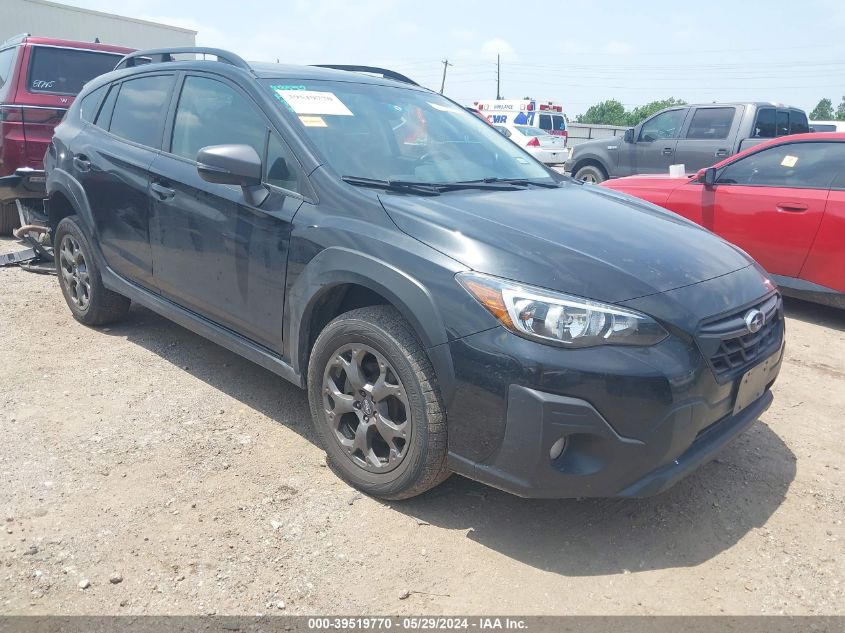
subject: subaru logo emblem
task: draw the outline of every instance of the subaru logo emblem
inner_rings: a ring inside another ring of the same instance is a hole
[[[744,321],[749,332],[753,334],[758,332],[763,326],[765,322],[765,316],[759,309],[751,309],[745,316]]]

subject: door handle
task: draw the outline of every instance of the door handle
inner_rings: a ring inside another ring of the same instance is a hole
[[[779,211],[790,212],[801,212],[806,211],[809,207],[805,204],[796,202],[782,202],[777,204],[777,208]]]
[[[166,200],[175,196],[176,192],[175,190],[164,185],[156,182],[152,182],[150,186],[151,190],[157,195],[160,200]]]
[[[76,169],[81,172],[88,172],[91,168],[91,164],[87,157],[83,155],[78,155],[73,158],[73,164]]]
[[[662,150],[662,154],[666,156],[670,156],[674,153],[674,149],[670,147],[667,147]]]
[[[716,150],[715,155],[717,157],[726,157],[730,154],[728,149],[720,149]]]

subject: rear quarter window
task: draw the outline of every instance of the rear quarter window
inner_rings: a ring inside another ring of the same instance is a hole
[[[807,115],[800,111],[794,110],[790,112],[790,134],[801,134],[810,132]]]
[[[77,95],[81,90],[85,83],[98,76],[114,69],[121,56],[116,54],[72,49],[34,46],[30,55],[28,79],[28,88],[29,92],[69,95]]]
[[[735,113],[735,109],[731,107],[725,108],[698,108],[694,114],[685,138],[692,139],[713,140],[726,139],[732,126]]]
[[[80,106],[80,117],[87,122],[93,122],[95,118],[100,105],[108,87],[109,86],[103,86],[91,92],[81,99]]]

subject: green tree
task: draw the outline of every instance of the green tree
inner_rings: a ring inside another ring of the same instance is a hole
[[[664,100],[654,101],[642,106],[637,107],[626,114],[625,122],[620,125],[634,126],[659,111],[665,108],[676,105],[686,105],[686,101],[672,97]]]
[[[615,99],[610,99],[592,106],[583,113],[576,117],[576,121],[580,123],[599,125],[614,125],[621,126],[626,125],[626,112],[623,104]]]
[[[834,118],[833,104],[830,98],[823,98],[818,103],[809,116],[809,119],[816,121],[830,120]]]
[[[835,115],[836,120],[845,120],[845,95],[843,94],[842,101],[837,108]]]

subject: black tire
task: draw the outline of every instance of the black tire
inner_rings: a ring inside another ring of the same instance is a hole
[[[450,474],[446,465],[447,441],[446,415],[432,366],[413,330],[394,307],[372,306],[347,312],[330,322],[318,336],[311,353],[308,375],[308,392],[312,416],[317,434],[327,454],[327,462],[334,472],[353,486],[370,495],[389,500],[405,499],[421,494],[445,480]],[[370,404],[360,397],[345,372],[353,361],[360,370],[360,379],[370,395]],[[377,438],[367,443],[368,454],[354,452],[359,428],[367,429],[368,424]],[[392,435],[386,440],[376,422],[391,422],[388,428]],[[343,400],[335,402],[327,385],[335,386]],[[387,388],[394,391],[383,399],[376,401],[376,395]],[[357,399],[354,404],[348,400],[347,392]],[[345,354],[349,361],[346,365],[340,357]],[[402,439],[394,430],[403,430]],[[336,415],[330,409],[346,412]],[[370,422],[364,422],[368,411]],[[402,425],[392,423],[403,419]],[[384,454],[376,455],[378,447]],[[379,411],[386,412],[379,419]]]
[[[588,164],[577,169],[573,176],[577,180],[597,184],[607,180],[607,175],[601,167],[592,164]]]
[[[20,226],[20,221],[18,211],[15,202],[5,203],[0,204],[0,235],[10,235],[12,231]]]
[[[108,324],[122,319],[127,313],[131,303],[128,298],[109,290],[103,285],[90,242],[81,228],[76,216],[69,216],[59,222],[53,238],[57,277],[64,297],[75,319],[83,324],[92,326]]]

